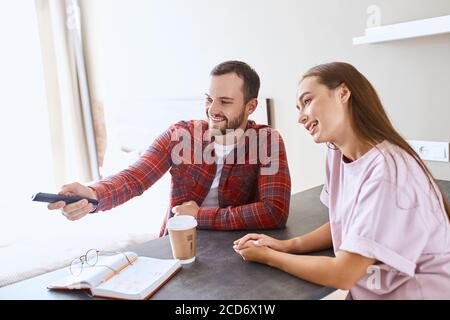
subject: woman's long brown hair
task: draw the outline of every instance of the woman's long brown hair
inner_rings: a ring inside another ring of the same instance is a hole
[[[432,188],[436,193],[437,197],[441,196],[446,214],[450,221],[450,205],[437,184],[435,182],[433,176],[425,164],[414,150],[394,128],[385,111],[378,95],[373,87],[366,77],[359,72],[355,67],[347,63],[339,62],[333,62],[316,66],[305,73],[302,80],[308,77],[317,77],[319,83],[325,85],[328,89],[332,90],[344,83],[352,93],[348,104],[352,122],[353,128],[358,136],[373,146],[385,140],[401,148],[414,158],[428,177]]]

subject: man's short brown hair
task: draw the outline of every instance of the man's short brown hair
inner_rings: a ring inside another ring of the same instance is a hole
[[[212,76],[225,75],[223,74],[236,73],[244,81],[243,86],[244,102],[246,103],[252,99],[257,98],[260,86],[260,79],[256,71],[247,64],[243,62],[239,61],[226,61],[214,67],[210,74]]]

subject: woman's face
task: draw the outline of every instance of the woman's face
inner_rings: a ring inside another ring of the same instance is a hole
[[[317,77],[306,77],[299,85],[297,95],[297,107],[299,110],[299,117],[298,122],[304,125],[305,129],[312,135],[313,139],[316,143],[320,143],[327,142],[334,143],[346,136],[346,131],[351,129],[348,113],[347,103],[350,96],[350,92],[345,85],[339,85],[336,89],[330,90],[324,85],[318,82]]]

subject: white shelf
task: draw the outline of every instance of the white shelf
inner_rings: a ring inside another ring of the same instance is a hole
[[[365,30],[365,35],[360,37],[353,37],[353,45],[369,43],[376,43],[402,39],[403,39],[447,33],[450,33],[450,15],[414,21],[370,28]]]

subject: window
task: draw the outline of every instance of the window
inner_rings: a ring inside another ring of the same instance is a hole
[[[93,215],[76,222],[68,221],[55,211],[47,211],[46,204],[31,202],[31,195],[37,192],[57,192],[60,186],[56,182],[53,140],[62,136],[51,136],[48,91],[43,62],[43,47],[40,39],[36,9],[44,1],[0,1],[0,39],[2,39],[2,49],[0,55],[0,114],[0,140],[1,146],[0,167],[1,171],[0,198],[0,265],[0,286],[8,284],[67,265],[74,258],[93,246],[107,250],[116,250],[133,243],[146,241],[155,237],[150,227],[138,219],[137,211],[126,207],[108,214]],[[158,219],[158,223],[153,228],[158,231],[162,220]]]
[[[2,46],[0,64],[0,86],[2,90],[0,97],[0,133],[1,149],[0,166],[2,174],[0,205],[1,226],[0,239],[0,247],[34,231],[37,221],[45,218],[42,211],[32,204],[30,200],[32,194],[42,190],[55,190],[55,185],[47,106],[41,56],[35,12],[34,3],[29,1],[2,1],[0,5],[0,37],[2,41]]]

